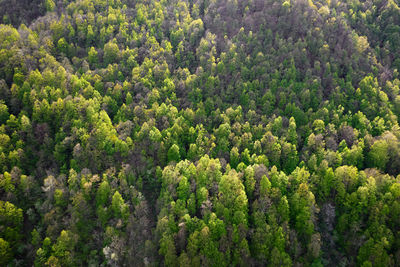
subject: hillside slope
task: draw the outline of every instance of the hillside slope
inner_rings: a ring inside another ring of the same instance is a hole
[[[0,266],[363,266],[400,266],[400,98],[399,94],[400,44],[400,9],[397,1],[347,1],[205,0],[99,0],[31,1],[29,7],[20,2],[0,0],[0,52]]]

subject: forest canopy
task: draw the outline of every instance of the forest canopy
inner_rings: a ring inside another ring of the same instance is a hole
[[[22,1],[0,0],[0,266],[373,266],[400,266],[400,9],[398,0],[329,0],[182,0],[48,0]]]

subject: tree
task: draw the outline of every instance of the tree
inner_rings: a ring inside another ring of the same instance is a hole
[[[12,258],[12,254],[11,249],[8,242],[6,241],[2,238],[0,238],[0,264],[4,266],[5,266],[9,263]]]
[[[47,11],[49,12],[54,11],[55,5],[54,1],[52,0],[45,0],[45,6]]]
[[[291,217],[295,224],[295,228],[301,238],[302,244],[305,245],[309,243],[311,239],[312,234],[314,233],[314,229],[313,216],[314,216],[312,208],[315,204],[315,201],[313,193],[309,191],[307,184],[303,183],[299,185],[297,190],[292,197],[291,202]]]
[[[180,158],[179,146],[175,144],[174,144],[169,148],[167,158],[168,156],[168,162],[177,162],[181,159]]]
[[[294,145],[297,146],[298,138],[296,130],[296,123],[294,118],[292,116],[289,121],[288,136],[288,142],[289,142]]]
[[[232,168],[236,168],[240,161],[240,156],[238,150],[238,148],[237,147],[233,147],[231,150],[230,155],[230,164]]]
[[[23,214],[22,209],[17,208],[16,206],[9,202],[0,201],[0,223],[3,227],[0,228],[0,238],[4,238],[9,244],[14,245],[18,242],[21,237],[21,233],[23,221]],[[5,245],[5,243],[2,244]]]
[[[96,202],[97,206],[104,205],[107,203],[111,190],[111,189],[107,180],[104,180],[100,185],[97,191],[96,198]],[[113,198],[114,200],[114,197]]]
[[[219,184],[219,195],[217,205],[221,205],[217,209],[217,214],[222,217],[227,221],[236,224],[241,224],[247,225],[248,204],[248,200],[244,189],[245,189],[239,178],[237,172],[232,170],[224,175],[223,175]]]
[[[178,198],[185,201],[188,199],[190,192],[190,185],[186,177],[182,177],[179,183],[177,190]]]
[[[388,150],[388,145],[386,141],[384,140],[378,140],[373,144],[368,155],[368,159],[370,167],[376,167],[384,171],[389,159]]]
[[[50,265],[73,265],[74,263],[74,256],[73,258],[74,249],[76,242],[76,236],[72,233],[70,231],[62,230],[59,237],[58,236],[57,241],[52,247],[53,255],[48,259],[47,263]]]
[[[255,188],[256,181],[254,177],[254,168],[250,166],[248,166],[245,170],[244,174],[245,180],[244,178],[244,183],[248,199],[253,199],[253,195]]]
[[[125,204],[124,200],[121,195],[118,191],[116,191],[113,196],[111,206],[114,213],[114,216],[117,218],[121,218],[126,219],[129,214],[129,207]]]
[[[120,51],[118,46],[115,42],[115,40],[113,40],[104,45],[104,62],[106,65],[110,64],[115,63],[119,56]]]
[[[57,43],[57,47],[59,51],[65,55],[68,55],[68,48],[69,46],[66,40],[64,39],[66,38],[60,38]],[[47,1],[51,1],[53,0],[49,0]]]
[[[176,266],[177,262],[177,259],[176,250],[172,236],[168,235],[169,234],[164,234],[161,239],[160,241],[160,245],[159,254],[164,255],[165,265],[168,266]]]
[[[98,53],[94,47],[91,47],[88,53],[88,59],[89,63],[92,67],[96,65],[94,64],[97,64],[98,60]]]

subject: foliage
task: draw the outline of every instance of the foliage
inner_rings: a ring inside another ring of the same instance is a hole
[[[399,43],[400,9],[396,1],[238,1],[157,1],[98,0],[66,1],[0,1],[0,49],[0,266],[47,266],[319,266],[323,265],[398,266],[400,262],[400,148]]]

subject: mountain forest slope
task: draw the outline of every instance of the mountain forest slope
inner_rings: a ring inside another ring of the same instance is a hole
[[[26,1],[0,0],[0,78],[0,266],[364,266],[400,266],[400,10],[398,0],[286,0],[44,0]]]

